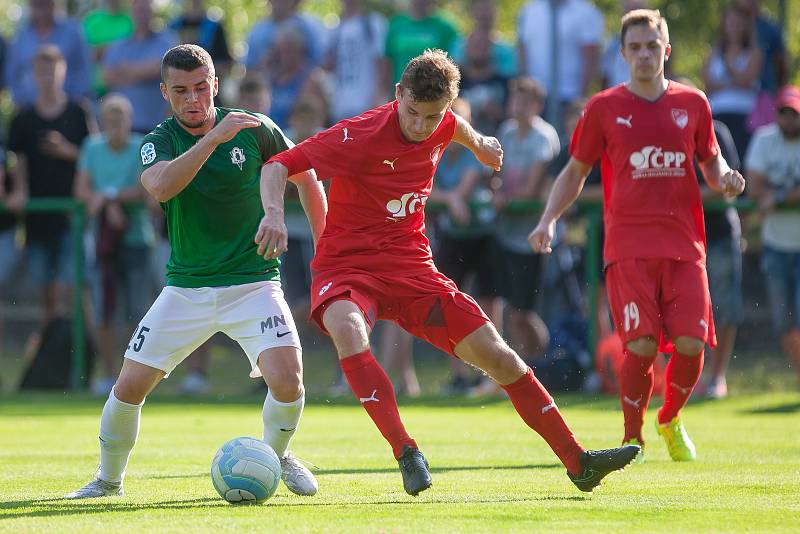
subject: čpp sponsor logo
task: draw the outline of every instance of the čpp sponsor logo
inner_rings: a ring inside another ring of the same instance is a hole
[[[423,208],[426,200],[427,200],[427,196],[415,193],[406,193],[402,195],[400,199],[395,199],[391,200],[386,204],[386,208],[392,216],[389,218],[396,220],[410,215]]]
[[[637,178],[655,176],[682,176],[686,173],[683,165],[688,158],[684,152],[663,151],[662,147],[650,146],[646,146],[639,151],[631,154],[629,158],[629,162],[634,169],[632,177]]]

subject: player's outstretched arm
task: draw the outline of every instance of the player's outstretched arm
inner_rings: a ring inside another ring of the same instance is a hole
[[[324,188],[321,183],[317,178],[314,170],[310,169],[301,173],[296,174],[287,178],[297,186],[301,203],[311,226],[312,236],[315,248],[319,238],[324,231],[327,212],[327,200]]]
[[[552,251],[550,245],[554,236],[555,223],[567,208],[572,205],[580,193],[591,166],[579,161],[574,158],[570,159],[555,181],[547,202],[545,209],[537,225],[528,236],[528,241],[535,252],[548,253]]]
[[[261,123],[258,118],[248,114],[239,112],[232,112],[227,115],[191,148],[177,158],[169,161],[161,161],[144,170],[141,176],[141,182],[150,195],[160,202],[165,202],[179,193],[188,185],[217,146],[230,140],[242,129],[258,127]]]
[[[268,260],[277,258],[287,250],[288,235],[284,217],[284,199],[285,189],[288,178],[288,168],[279,162],[270,162],[263,166],[261,172],[260,189],[261,199],[265,214],[260,223],[254,241],[258,245],[257,253]]]
[[[742,194],[745,188],[745,179],[738,171],[731,169],[724,158],[720,153],[708,160],[699,164],[705,180],[710,188],[729,197],[734,197]]]
[[[502,147],[497,139],[493,137],[485,136],[479,133],[465,120],[456,114],[457,126],[452,140],[469,149],[481,163],[497,171],[502,167],[503,153]]]

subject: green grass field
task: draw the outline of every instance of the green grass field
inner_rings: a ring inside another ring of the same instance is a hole
[[[652,410],[646,427],[647,463],[612,476],[591,497],[577,492],[544,442],[525,427],[507,402],[460,399],[432,399],[401,403],[406,423],[430,461],[435,485],[417,499],[406,495],[389,449],[355,401],[345,400],[310,402],[292,449],[319,466],[320,494],[311,498],[296,497],[283,487],[265,505],[238,507],[224,503],[213,489],[208,472],[215,449],[230,437],[261,434],[259,397],[191,402],[157,395],[148,400],[143,413],[141,434],[130,464],[125,497],[76,502],[60,500],[62,494],[87,482],[97,462],[97,432],[102,401],[83,396],[33,395],[0,398],[0,532],[105,532],[245,531],[296,532],[706,532],[797,531],[800,527],[800,397],[795,393],[773,393],[690,405],[683,415],[700,454],[694,464],[673,464],[652,428]],[[563,412],[585,446],[601,449],[619,443],[622,415],[614,398],[559,397]]]

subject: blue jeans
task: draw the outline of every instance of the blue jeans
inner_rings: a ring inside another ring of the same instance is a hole
[[[707,270],[712,301],[714,320],[718,326],[737,325],[742,324],[744,313],[742,295],[742,255],[739,240],[727,237],[709,242],[707,256]]]
[[[800,329],[800,252],[782,252],[765,246],[763,251],[761,264],[762,270],[765,275],[774,327],[779,334],[784,334],[791,330]]]
[[[72,237],[71,231],[66,230],[54,240],[46,242],[33,241],[28,243],[26,247],[29,275],[37,287],[56,283],[71,284],[73,280],[73,262]]]

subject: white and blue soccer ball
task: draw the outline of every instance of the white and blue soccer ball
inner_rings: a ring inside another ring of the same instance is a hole
[[[213,485],[221,497],[231,504],[261,503],[273,496],[277,489],[281,478],[281,465],[278,456],[270,446],[258,439],[247,437],[239,437],[226,442],[217,452],[212,462],[211,475]]]

